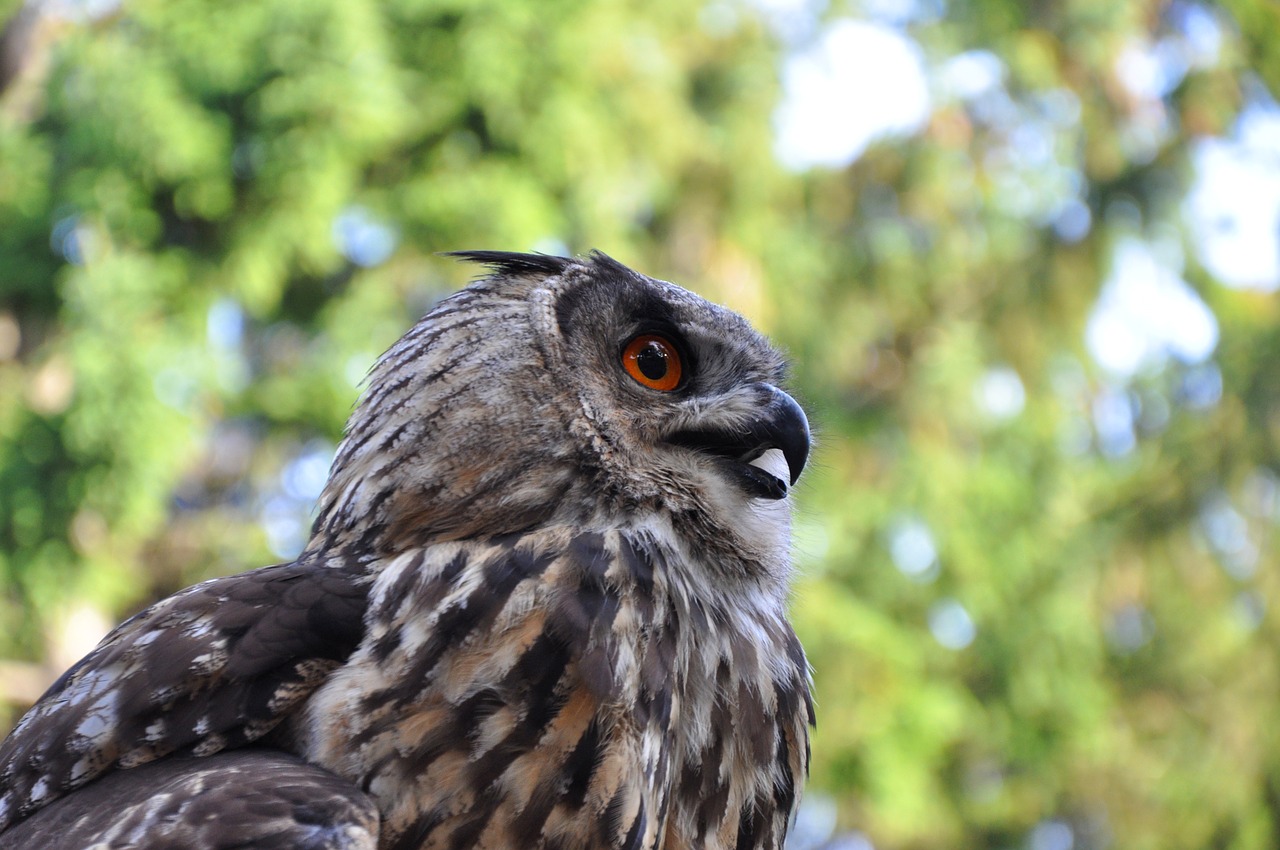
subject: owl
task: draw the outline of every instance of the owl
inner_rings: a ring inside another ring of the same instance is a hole
[[[672,284],[643,276],[599,252],[577,259],[496,252],[458,254],[487,268],[487,276],[437,304],[375,364],[334,459],[308,544],[296,560],[198,584],[161,601],[119,626],[52,686],[0,746],[0,848],[305,848],[627,850],[780,850],[807,771],[813,714],[807,661],[785,613],[789,582],[789,496],[807,460],[811,439],[805,412],[784,389],[785,361],[745,320]]]

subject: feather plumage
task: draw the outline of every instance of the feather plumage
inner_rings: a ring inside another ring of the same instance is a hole
[[[97,814],[123,812],[99,824],[102,846],[157,850],[162,847],[513,848],[780,850],[808,764],[808,729],[813,720],[805,657],[786,619],[788,490],[803,465],[809,437],[802,410],[780,389],[783,361],[741,318],[667,283],[646,278],[599,254],[584,260],[472,251],[494,274],[442,302],[379,360],[335,459],[308,548],[297,562],[206,582],[161,602],[119,627],[44,696],[0,747],[0,848],[53,828],[89,842]],[[679,384],[661,393],[629,377],[619,360],[626,342],[641,333],[666,335],[669,354],[689,361]]]

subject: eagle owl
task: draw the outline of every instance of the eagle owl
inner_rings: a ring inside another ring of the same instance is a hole
[[[128,619],[55,683],[0,746],[0,848],[543,848],[561,850],[780,850],[808,767],[812,711],[806,657],[784,614],[789,578],[789,492],[804,467],[811,441],[805,413],[782,388],[784,360],[745,320],[670,283],[650,279],[599,253],[577,259],[493,252],[465,252],[490,274],[439,303],[377,362],[336,455],[308,544],[297,560],[195,585]]]

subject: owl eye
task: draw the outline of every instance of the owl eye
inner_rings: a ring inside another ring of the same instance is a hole
[[[682,364],[679,352],[673,343],[661,336],[653,334],[642,334],[629,341],[622,352],[622,364],[628,375],[643,386],[664,392],[673,390],[679,385],[682,374]]]

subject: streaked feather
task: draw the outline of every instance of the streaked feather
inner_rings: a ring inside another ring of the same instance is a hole
[[[484,252],[466,255],[497,273],[440,303],[379,360],[338,452],[308,546],[298,561],[196,585],[128,620],[52,687],[0,747],[0,849],[57,833],[64,847],[258,847],[603,850],[781,850],[808,765],[808,730],[813,721],[807,662],[784,614],[788,577],[788,503],[747,496],[723,471],[724,457],[693,451],[667,435],[749,432],[763,399],[783,398],[803,426],[793,400],[767,384],[782,380],[782,359],[740,318],[674,286],[642,276],[599,254],[583,260]],[[651,327],[677,328],[697,364],[687,390],[660,398],[644,394],[620,372],[616,356],[626,335]],[[795,471],[773,456],[754,468],[780,479]]]

